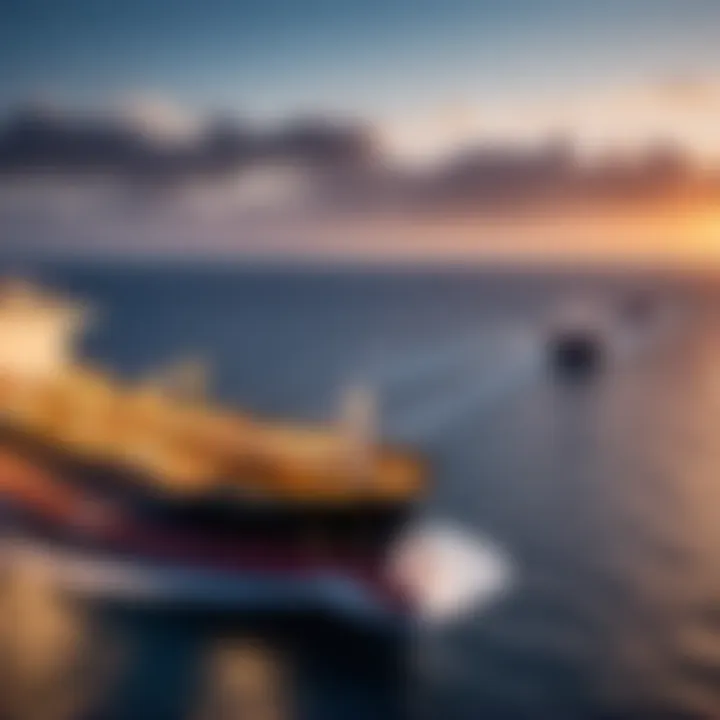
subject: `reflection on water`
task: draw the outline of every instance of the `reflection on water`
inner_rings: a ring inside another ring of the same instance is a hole
[[[59,592],[41,565],[26,562],[4,566],[0,596],[0,713],[11,720],[72,720],[85,716],[101,703],[112,681],[113,674],[118,668],[117,657],[113,657],[118,648],[97,624],[88,610]]]
[[[458,717],[474,717],[480,711],[504,718],[542,711],[544,717],[582,717],[610,711],[622,717],[716,717],[720,709],[720,504],[719,465],[720,397],[717,384],[720,344],[712,319],[698,316],[685,333],[634,362],[624,363],[588,387],[541,384],[488,421],[479,419],[475,446],[456,437],[439,439],[438,452],[459,469],[439,493],[444,510],[461,513],[467,521],[495,528],[511,548],[520,565],[520,586],[510,600],[443,638],[458,671],[436,688],[438,706],[454,707]],[[471,490],[461,468],[478,467],[478,486]]]
[[[289,674],[280,655],[257,640],[246,639],[233,642],[223,641],[210,649],[206,665],[202,674],[203,678],[198,711],[195,716],[197,720],[234,720],[238,718],[251,718],[255,720],[289,720],[293,717],[292,704],[289,697],[291,685]]]

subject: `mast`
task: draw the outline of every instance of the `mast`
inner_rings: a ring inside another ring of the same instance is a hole
[[[206,397],[210,383],[210,374],[206,363],[198,358],[187,358],[162,369],[151,375],[147,382],[147,384],[173,397],[185,399],[200,400]]]
[[[344,458],[353,473],[360,477],[368,475],[370,471],[377,439],[378,427],[378,419],[377,399],[374,392],[368,386],[356,385],[346,389],[342,396],[340,405],[339,430],[342,443]]]

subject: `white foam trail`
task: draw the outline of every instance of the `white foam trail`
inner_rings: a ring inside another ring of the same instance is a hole
[[[428,381],[428,378],[440,377],[465,365],[470,362],[481,362],[489,349],[497,346],[496,334],[507,331],[506,325],[496,327],[484,324],[481,335],[476,333],[469,337],[449,342],[437,341],[432,346],[416,350],[410,354],[404,353],[402,358],[365,370],[361,373],[368,383],[384,392],[398,391],[407,387]]]
[[[430,626],[444,625],[483,609],[496,600],[511,587],[514,573],[510,559],[501,548],[490,540],[470,533],[457,526],[436,522],[427,522],[411,529],[397,544],[390,558],[389,571],[394,583],[403,590],[410,601],[419,621]]]
[[[510,393],[519,390],[535,379],[539,366],[537,354],[529,353],[502,367],[501,371],[473,384],[469,382],[452,395],[443,394],[433,403],[419,411],[415,410],[406,417],[394,420],[390,425],[390,434],[407,441],[427,440],[469,414],[482,410],[488,410]]]
[[[90,594],[104,592],[122,591],[132,593],[151,592],[158,583],[158,576],[145,573],[126,562],[113,564],[87,558],[78,553],[66,552],[23,539],[12,539],[2,543],[0,554],[3,569],[13,571],[19,570],[56,587],[70,589]]]

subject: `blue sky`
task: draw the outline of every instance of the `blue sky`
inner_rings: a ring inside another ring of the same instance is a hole
[[[230,110],[262,117],[301,111],[325,111],[374,117],[419,111],[449,103],[474,101],[497,102],[530,95],[550,97],[587,88],[677,75],[702,76],[720,74],[720,51],[716,33],[720,23],[720,3],[715,0],[370,0],[267,0],[263,2],[220,0],[3,0],[0,34],[0,103],[7,105],[35,96],[51,96],[82,105],[99,104],[118,94],[133,92],[158,93],[199,110]]]

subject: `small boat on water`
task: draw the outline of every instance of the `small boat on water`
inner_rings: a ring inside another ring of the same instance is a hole
[[[566,330],[558,333],[549,340],[549,348],[550,362],[556,375],[566,378],[585,378],[595,374],[600,370],[604,362],[605,351],[603,347],[602,340],[591,332],[580,329]]]
[[[627,295],[623,300],[618,309],[620,319],[632,328],[642,328],[654,322],[660,313],[661,308],[658,299],[651,294],[638,291]]]
[[[128,383],[76,359],[76,337],[87,324],[87,308],[17,281],[0,288],[0,503],[5,531],[26,552],[45,557],[59,578],[81,590],[108,595],[160,596],[169,601],[246,603],[290,608],[317,602],[337,607],[397,609],[401,606],[383,571],[386,552],[425,491],[425,468],[416,454],[374,442],[371,398],[361,390],[349,395],[340,423],[316,426],[258,418],[215,405],[205,396],[173,383]],[[108,581],[110,567],[120,569]]]
[[[576,381],[587,380],[595,376],[605,368],[612,354],[615,339],[606,319],[594,306],[577,304],[563,308],[562,312],[557,313],[546,333],[546,347],[547,363],[552,374],[558,379]]]

